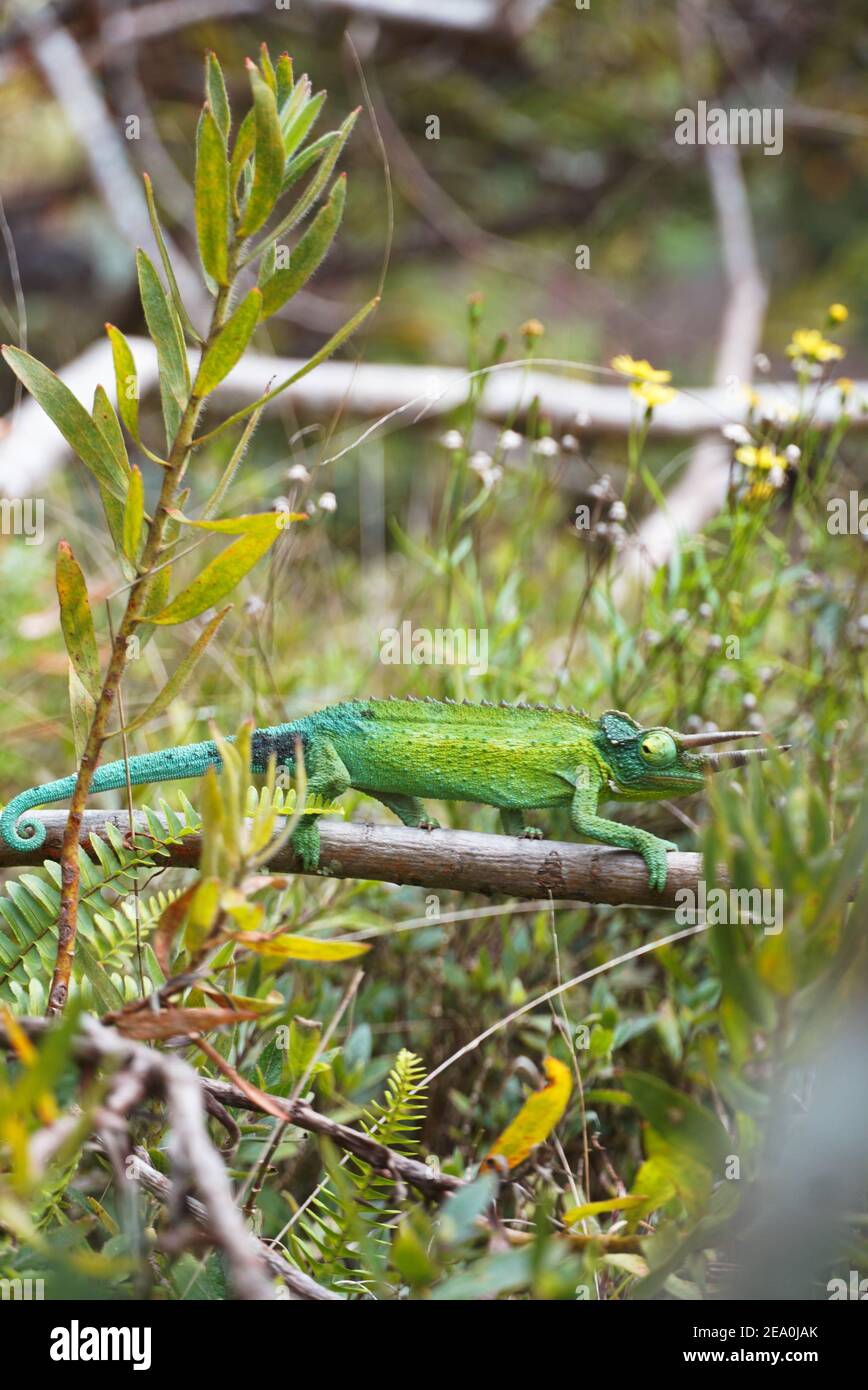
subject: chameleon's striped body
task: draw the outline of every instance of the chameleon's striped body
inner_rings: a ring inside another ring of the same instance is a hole
[[[410,699],[362,700],[331,706],[288,724],[257,730],[252,738],[251,771],[263,773],[271,758],[291,769],[300,742],[310,791],[330,801],[351,787],[378,798],[407,825],[435,829],[419,798],[481,802],[499,808],[508,833],[537,836],[542,832],[523,827],[523,811],[569,805],[573,824],[580,835],[643,854],[652,886],[663,888],[666,878],[666,854],[676,846],[645,831],[597,816],[597,799],[644,800],[689,793],[702,788],[705,773],[718,766],[720,756],[692,754],[687,747],[740,735],[684,736],[667,729],[644,729],[628,715],[610,710],[598,720],[570,708],[460,703]],[[93,793],[125,786],[127,777],[136,785],[204,775],[208,767],[221,768],[217,745],[208,741],[112,762],[97,769],[90,786]],[[70,797],[76,781],[72,776],[21,793],[1,813],[0,832],[9,845],[28,851],[38,847],[46,835],[41,822],[27,813],[40,804]],[[315,817],[307,817],[297,828],[292,842],[306,869],[318,867],[319,838]],[[746,753],[723,755],[742,762]]]

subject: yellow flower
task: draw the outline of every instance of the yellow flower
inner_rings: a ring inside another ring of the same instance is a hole
[[[649,411],[657,407],[666,405],[676,397],[677,393],[673,388],[651,382],[634,383],[629,387],[630,391],[637,399],[641,400]]]
[[[673,375],[670,371],[654,369],[647,360],[637,360],[626,354],[621,354],[611,360],[611,367],[622,375],[629,376],[640,382],[656,384],[668,383]]]
[[[735,460],[747,468],[763,470],[769,470],[775,467],[786,469],[787,461],[785,457],[777,453],[770,447],[765,445],[758,447],[751,445],[745,445],[738,448],[735,452]]]
[[[831,323],[845,323],[849,316],[849,312],[846,306],[840,303],[834,303],[828,307],[828,316]]]
[[[770,500],[775,495],[775,489],[773,485],[765,481],[757,481],[750,486],[745,495],[745,499],[748,505],[758,506]]]
[[[850,378],[838,378],[834,384],[837,388],[841,396],[842,400],[846,400],[852,392],[854,383]]]
[[[758,393],[750,387],[743,387],[743,393],[748,402],[750,412],[752,412],[760,407],[761,403],[761,399]]]
[[[843,347],[826,339],[818,329],[798,329],[793,332],[792,340],[785,351],[791,359],[801,359],[809,362],[824,363],[841,359],[845,355]]]
[[[521,326],[520,332],[525,340],[540,338],[544,335],[545,331],[544,325],[537,319],[530,319]]]

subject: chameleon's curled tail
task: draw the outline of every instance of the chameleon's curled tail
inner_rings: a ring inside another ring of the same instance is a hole
[[[137,785],[201,776],[212,766],[219,771],[222,763],[214,741],[179,747],[108,763],[96,769],[89,792],[94,793],[120,788],[126,785],[128,769],[130,784]],[[45,827],[39,818],[26,814],[34,807],[68,798],[74,793],[76,776],[69,776],[22,792],[7,805],[0,816],[0,834],[7,845],[16,850],[32,851],[41,847],[46,837]]]

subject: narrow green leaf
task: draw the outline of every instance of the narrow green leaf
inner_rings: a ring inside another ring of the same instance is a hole
[[[71,660],[69,666],[69,696],[73,733],[74,749],[77,764],[81,761],[95,710],[95,702],[83,685]]]
[[[294,123],[310,99],[311,89],[311,82],[305,73],[296,83],[288,101],[282,107],[279,100],[281,126],[285,142],[287,132]],[[285,146],[285,157],[288,153]]]
[[[123,549],[127,557],[134,566],[137,562],[140,548],[144,515],[144,496],[142,475],[139,467],[135,466],[131,470],[130,484],[124,513],[123,528]]]
[[[307,101],[298,114],[287,128],[284,137],[284,153],[286,159],[290,159],[298,149],[315,123],[321,111],[326,99],[326,91],[321,91]]]
[[[292,61],[288,53],[284,52],[279,55],[276,72],[277,80],[277,90],[276,94],[278,109],[282,110],[285,104],[292,94],[294,83],[294,77]]]
[[[326,133],[316,141],[296,155],[285,167],[281,190],[282,195],[307,172],[309,168],[325,155],[331,147],[339,138],[339,131],[335,130]]]
[[[58,546],[56,565],[56,586],[60,608],[61,626],[68,655],[84,688],[93,699],[98,699],[101,692],[102,679],[94,628],[84,575],[68,543],[62,540]]]
[[[169,515],[182,524],[217,534],[268,534],[276,524],[278,529],[284,529],[287,524],[293,521],[308,519],[305,513],[273,512],[269,511],[213,520],[188,518],[176,510],[170,510]]]
[[[325,188],[331,176],[338,158],[351,133],[358,118],[360,107],[350,114],[339,128],[336,138],[327,151],[314,178],[281,225],[290,228],[303,218],[317,200]]]
[[[219,603],[255,565],[269,549],[280,533],[283,524],[280,514],[274,514],[272,526],[265,529],[241,535],[204,568],[201,574],[162,611],[150,616],[150,621],[163,625],[175,624],[187,621]]]
[[[285,933],[263,941],[251,941],[249,937],[240,938],[242,945],[258,954],[282,959],[303,960],[326,963],[340,962],[355,958],[368,952],[372,948],[367,944],[320,939]]]
[[[248,236],[260,228],[272,211],[279,195],[282,181],[284,160],[282,136],[274,92],[262,78],[253,63],[248,59],[248,69],[254,100],[255,124],[255,158],[253,183],[239,231],[240,236]]]
[[[93,418],[103,438],[111,450],[121,472],[128,480],[130,472],[130,465],[118,417],[103,386],[98,384],[95,390],[92,412]]]
[[[139,249],[137,257],[140,293],[148,328],[157,352],[163,413],[168,447],[170,448],[178,430],[186,402],[188,371],[182,333],[176,316],[153,264],[144,252]]]
[[[201,657],[232,607],[228,606],[212,619],[176,669],[163,688],[146,710],[127,725],[125,729],[128,733],[145,726],[166,710],[181,693]]]
[[[98,480],[115,496],[124,502],[126,493],[126,479],[99,429],[85,408],[62,381],[42,363],[23,350],[6,345],[1,351],[5,361],[56,426],[72,449]]]
[[[95,392],[92,413],[95,422],[128,482],[130,474],[130,467],[121,427],[114,409],[103,387],[98,385]],[[125,577],[131,580],[136,572],[126,563],[124,551],[124,515],[125,507],[104,485],[99,485],[101,499],[107,522],[115,548],[121,559]]]
[[[229,255],[229,173],[225,142],[214,115],[206,104],[201,114],[197,129],[195,187],[195,210],[199,253],[204,270],[221,286],[229,285],[228,261]]]
[[[169,288],[170,294],[180,323],[190,335],[194,342],[202,342],[201,337],[190,319],[183,302],[163,235],[149,175],[145,173],[143,177],[150,220]]]
[[[258,272],[257,281],[259,288],[264,290],[265,286],[274,274],[276,269],[276,247],[274,243],[270,243],[264,252],[261,258]]]
[[[224,430],[243,420],[278,396],[296,382],[308,374],[324,361],[353,334],[366,318],[381,302],[378,294],[365,305],[327,341],[319,351],[315,354],[297,371],[275,388],[229,417],[212,430],[193,441],[193,447],[197,447],[221,434]]]
[[[260,46],[260,61],[262,73],[265,80],[269,87],[276,96],[277,87],[276,74],[272,62],[267,44],[263,41]]]
[[[116,384],[117,409],[121,419],[133,438],[138,440],[138,383],[136,367],[132,352],[122,332],[113,325],[106,322],[105,328],[111,344]]]
[[[291,254],[290,266],[284,270],[276,271],[267,282],[263,294],[261,317],[265,319],[275,312],[307,282],[327,255],[341,222],[346,196],[346,176],[342,175],[336,182],[328,201],[318,214]]]
[[[246,452],[251,438],[261,417],[261,409],[252,414],[246,424],[241,436],[232,453],[219,481],[202,509],[200,520],[208,520],[218,509],[233,480],[238,467]]]
[[[245,114],[237,133],[230,163],[230,186],[233,202],[233,208],[237,216],[238,210],[236,199],[237,195],[237,185],[243,169],[254,150],[255,140],[255,114],[253,108]]]
[[[350,114],[337,133],[337,138],[331,143],[318,168],[315,175],[303,193],[286,216],[243,258],[242,265],[246,264],[260,254],[266,244],[277,239],[301,221],[323,192],[331,176],[338,158],[350,134],[358,116],[358,109]]]
[[[215,51],[209,51],[206,61],[206,96],[214,119],[223,138],[224,144],[228,141],[231,125],[231,114],[223,72]]]
[[[205,351],[196,376],[193,393],[198,400],[204,398],[226,377],[242,356],[256,327],[262,309],[262,292],[257,288],[253,288],[235,310],[216,338]]]

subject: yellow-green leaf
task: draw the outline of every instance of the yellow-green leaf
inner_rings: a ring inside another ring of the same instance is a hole
[[[211,109],[206,105],[203,109],[197,129],[195,184],[195,211],[199,253],[203,267],[218,285],[225,286],[229,284],[228,261],[230,204],[229,189],[229,167],[224,136]]]
[[[282,513],[269,514],[271,524],[266,528],[259,528],[243,534],[206,566],[199,576],[164,609],[158,613],[149,615],[149,621],[163,625],[185,622],[219,603],[255,565],[269,549],[283,528]]]
[[[198,447],[207,441],[211,440],[265,405],[308,374],[335,352],[360,326],[367,317],[381,302],[379,294],[365,305],[349,320],[300,368],[284,381],[261,397],[228,417],[212,430],[194,439],[194,447]]]
[[[260,60],[261,70],[266,82],[272,91],[276,96],[277,88],[277,84],[276,75],[267,44],[263,41],[260,45]]]
[[[58,546],[56,569],[56,585],[60,607],[61,626],[68,655],[83,686],[92,698],[97,699],[101,693],[102,679],[92,616],[83,573],[67,541],[61,541]]]
[[[105,327],[110,341],[115,372],[117,407],[121,419],[133,438],[138,440],[138,385],[137,372],[132,352],[122,332],[111,324],[107,323]]]
[[[282,959],[303,960],[326,963],[344,961],[358,957],[371,949],[368,944],[325,940],[290,934],[282,934],[263,941],[252,941],[248,935],[239,938],[245,947],[257,953]]]
[[[185,308],[163,234],[149,175],[145,173],[143,177],[150,220],[174,307],[179,322],[195,342],[202,341]],[[184,351],[183,331],[181,337],[181,346]]]
[[[329,198],[291,254],[290,265],[285,269],[275,271],[267,280],[263,291],[261,315],[263,319],[269,317],[303,287],[320,265],[329,251],[341,221],[346,198],[346,176],[342,175],[336,182]]]
[[[295,153],[316,121],[326,98],[326,91],[321,91],[312,98],[305,100],[298,113],[293,113],[286,126],[284,138],[284,152],[287,160]],[[307,82],[307,97],[310,90],[310,84]]]
[[[201,657],[230,610],[231,605],[225,608],[212,619],[159,693],[145,711],[126,725],[127,733],[145,726],[160,714],[164,712],[181,693]]]
[[[563,1219],[566,1224],[571,1225],[588,1217],[592,1217],[605,1213],[622,1210],[627,1210],[641,1205],[647,1201],[647,1196],[643,1195],[633,1194],[588,1203],[574,1207],[565,1212]]]
[[[111,450],[90,414],[63,382],[42,363],[23,350],[7,345],[1,350],[5,361],[52,421],[80,459],[106,488],[122,502],[126,499],[126,479]]]
[[[224,142],[228,141],[231,123],[231,113],[222,69],[216,54],[211,50],[206,57],[206,93],[211,112]]]
[[[253,182],[239,232],[240,236],[248,236],[260,228],[272,211],[280,193],[284,160],[282,135],[274,91],[261,76],[254,63],[248,59],[247,64],[254,102],[255,124],[255,156]]]
[[[176,436],[186,402],[189,375],[183,337],[177,317],[152,262],[143,251],[138,250],[137,261],[141,299],[149,332],[157,350],[161,396],[168,448]]]
[[[732,1140],[715,1114],[657,1077],[641,1073],[628,1072],[622,1076],[622,1085],[629,1093],[643,1117],[672,1149],[683,1152],[713,1173],[717,1173],[725,1155],[731,1150]]]
[[[131,471],[129,489],[123,519],[123,551],[132,564],[136,564],[140,550],[144,512],[144,496],[142,474],[138,467],[134,466]]]
[[[270,534],[275,525],[279,531],[292,521],[307,520],[307,515],[303,513],[267,512],[249,514],[233,518],[224,518],[216,520],[197,520],[188,518],[174,509],[168,512],[172,519],[189,526],[220,534]]]
[[[241,302],[217,336],[204,353],[196,377],[193,393],[198,399],[204,398],[228,375],[244,353],[259,319],[263,297],[260,290],[255,286]]]
[[[128,480],[130,472],[130,466],[126,448],[117,415],[103,386],[96,385],[92,412],[93,418],[103,438],[110,448],[121,472]]]
[[[76,672],[74,665],[69,661],[69,697],[76,762],[79,762],[83,754],[95,710],[95,702],[83,685]]]
[[[276,71],[277,85],[276,95],[278,107],[281,111],[292,93],[294,82],[293,64],[289,55],[284,52],[279,55]]]
[[[482,1169],[496,1169],[501,1161],[512,1170],[524,1161],[535,1147],[546,1139],[560,1121],[566,1109],[572,1087],[572,1080],[569,1068],[557,1059],[551,1056],[544,1058],[543,1067],[549,1083],[529,1096],[516,1117],[497,1139],[488,1152],[482,1165]]]
[[[116,413],[103,387],[98,385],[95,391],[92,413],[95,422],[125,477],[129,479],[130,467],[122,432]],[[126,561],[123,533],[125,505],[103,485],[99,484],[100,495],[105,515],[116,551],[120,557],[126,579],[134,579],[135,572]]]

